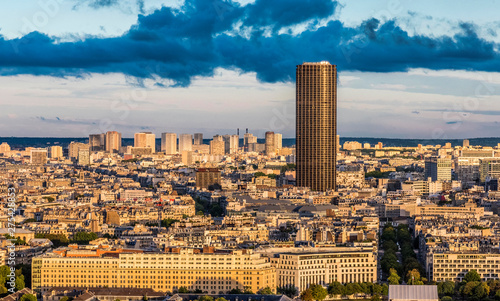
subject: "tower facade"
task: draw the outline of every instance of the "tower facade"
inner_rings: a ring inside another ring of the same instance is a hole
[[[296,67],[296,160],[297,170],[296,174],[297,186],[304,187],[309,187],[313,190],[320,191],[336,189],[336,146],[337,142],[336,135],[337,91],[337,75],[336,66],[326,62],[304,63]]]
[[[173,155],[177,153],[177,134],[175,133],[162,133],[161,138],[161,150],[166,153],[165,154],[169,155]]]

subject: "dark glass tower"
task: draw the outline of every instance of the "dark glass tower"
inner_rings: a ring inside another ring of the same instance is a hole
[[[336,189],[336,134],[337,78],[336,66],[326,62],[306,63],[297,66],[296,73],[296,158],[297,168],[296,172],[297,186],[302,187],[309,187],[313,190],[320,191]]]

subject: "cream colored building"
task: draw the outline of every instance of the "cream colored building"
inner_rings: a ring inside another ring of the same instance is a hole
[[[432,267],[429,267],[432,272],[429,276],[431,281],[435,281],[439,282],[444,281],[462,281],[467,272],[474,269],[478,272],[482,280],[486,281],[491,279],[498,280],[500,273],[500,254],[462,253],[461,254],[453,253],[449,254],[433,254]]]
[[[155,149],[156,145],[155,134],[154,134],[150,132],[142,132],[140,133],[135,133],[134,136],[134,147],[143,148],[149,148],[151,149],[151,153],[155,153],[156,147]]]
[[[232,251],[216,250],[212,248],[196,249],[180,249],[172,248],[166,253],[135,253],[124,250],[108,250],[104,249],[90,250],[78,250],[68,248],[61,250],[56,250],[52,253],[34,258],[32,262],[32,288],[43,293],[52,287],[68,287],[72,286],[87,287],[136,288],[149,288],[162,292],[170,292],[177,291],[181,286],[191,290],[199,289],[206,293],[213,294],[226,293],[235,288],[243,289],[248,288],[255,292],[265,287],[276,288],[275,278],[276,274],[275,269],[264,257],[249,250],[236,250]]]
[[[270,260],[276,268],[277,280],[277,287],[293,286],[300,292],[306,290],[310,284],[319,284],[326,286],[333,281],[337,281],[342,283],[359,282],[377,282],[377,262],[373,252],[373,248],[360,248],[344,247],[326,251],[309,252],[305,253],[294,252],[277,254]]]

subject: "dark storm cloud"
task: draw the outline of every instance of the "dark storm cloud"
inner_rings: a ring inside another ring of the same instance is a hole
[[[317,61],[326,60],[338,65],[339,70],[352,70],[381,72],[404,71],[410,68],[449,69],[500,71],[500,62],[496,44],[480,38],[473,24],[463,23],[456,34],[439,37],[431,37],[410,35],[393,21],[382,23],[376,19],[365,20],[360,26],[352,28],[334,20],[317,29],[308,29],[299,34],[278,33],[279,29],[308,21],[317,21],[333,14],[337,4],[328,0],[317,1],[293,0],[258,0],[246,6],[224,1],[188,0],[180,10],[165,7],[149,15],[140,15],[137,24],[122,36],[110,38],[90,37],[82,41],[58,42],[55,38],[36,32],[14,40],[6,40],[0,36],[0,76],[24,74],[59,76],[80,76],[91,73],[120,73],[138,78],[170,79],[177,85],[188,86],[193,76],[211,76],[215,67],[220,67],[256,73],[259,80],[266,82],[293,81],[296,65],[306,61]],[[231,33],[236,25],[245,27],[245,37]],[[107,6],[107,1],[93,1]]]

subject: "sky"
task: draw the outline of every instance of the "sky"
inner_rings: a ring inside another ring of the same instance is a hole
[[[420,138],[429,139],[497,137],[500,126],[500,22],[497,17],[500,1],[432,1],[388,0],[384,1],[278,0],[27,0],[1,2],[0,8],[0,136],[45,137],[85,137],[89,134],[117,130],[127,138],[140,131],[187,133],[202,132],[207,137],[217,134],[232,134],[247,129],[261,138],[268,129],[292,138],[295,134],[295,66],[304,62],[327,60],[338,67],[338,134],[346,137]]]

